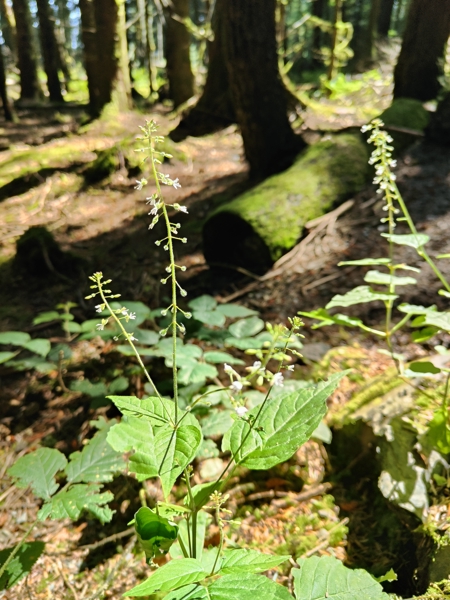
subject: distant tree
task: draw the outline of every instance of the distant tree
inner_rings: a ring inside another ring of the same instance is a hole
[[[39,24],[39,34],[45,72],[47,77],[47,84],[50,100],[54,102],[63,102],[63,98],[61,90],[61,83],[59,79],[58,69],[60,61],[59,58],[59,50],[56,38],[54,25],[55,19],[53,12],[49,4],[48,0],[37,0],[37,8]]]
[[[30,9],[27,0],[12,0],[12,4],[16,25],[18,60],[18,66],[20,74],[20,85],[21,89],[20,100],[30,100],[35,101],[43,98],[38,79],[36,54]]]
[[[293,132],[287,116],[288,93],[282,83],[279,73],[275,21],[275,0],[245,0],[217,0],[213,24],[215,39],[209,49],[209,70],[203,94],[196,106],[185,116],[170,136],[177,141],[189,135],[201,135],[218,130],[236,121],[240,128],[243,139],[246,159],[249,163],[252,175],[256,178],[262,178],[288,167],[305,144]]]
[[[17,55],[16,32],[15,28],[14,17],[12,13],[11,8],[6,2],[6,0],[0,0],[0,20],[1,30],[6,44],[14,57]]]
[[[181,20],[189,16],[189,0],[171,0],[170,2],[166,1],[162,3],[165,5],[164,12],[166,24],[165,25],[165,48],[166,68],[169,85],[169,95],[173,102],[176,108],[194,95],[194,78],[191,66],[190,57],[190,51],[191,35],[184,24]]]
[[[117,63],[115,47],[115,41],[117,18],[117,6],[115,0],[78,0],[81,13],[81,29],[84,52],[84,64],[87,76],[89,95],[89,110],[92,116],[99,116],[104,106],[111,101],[113,85],[117,70]]]
[[[411,0],[400,55],[394,71],[394,98],[407,97],[425,101],[436,98],[440,88],[439,77],[442,73],[442,62],[450,32],[450,0]]]
[[[0,45],[0,97],[2,101],[4,116],[6,121],[15,121],[15,116],[13,110],[10,104],[7,91],[6,80],[6,75],[4,63],[3,51],[3,47],[4,46]]]
[[[389,32],[391,28],[391,23],[393,12],[394,4],[395,0],[381,0],[378,18],[378,25],[377,23],[378,34],[383,37],[387,37]]]
[[[287,95],[279,74],[275,24],[275,0],[266,0],[262,3],[258,0],[217,0],[223,11],[223,44],[233,104],[243,140],[246,159],[249,163],[252,175],[258,178],[263,178],[275,172],[283,170],[292,164],[294,158],[304,144],[294,133],[290,125],[287,114]]]

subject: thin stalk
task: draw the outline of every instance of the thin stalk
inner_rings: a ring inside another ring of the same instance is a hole
[[[214,575],[214,572],[223,547],[224,537],[223,529],[223,525],[222,521],[220,517],[220,506],[219,504],[216,508],[216,519],[219,527],[220,539],[217,554],[211,571],[210,576]]]
[[[131,347],[147,379],[152,386],[158,398],[161,402],[164,411],[169,421],[173,421],[168,413],[163,401],[162,397],[156,387],[144,364],[140,355],[134,344],[130,338],[128,333],[123,326],[121,321],[110,306],[104,294],[103,289],[101,282],[99,282],[98,288],[102,299],[102,303],[104,303],[108,310],[110,314],[113,318],[121,330]]]
[[[168,214],[167,208],[164,202],[162,202],[162,207],[167,233],[167,245],[169,249],[170,265],[170,271],[172,287],[172,308],[171,306],[172,318],[171,325],[173,345],[172,346],[172,356],[173,366],[172,370],[173,380],[173,388],[175,408],[175,427],[178,427],[178,377],[176,356],[177,354],[177,293],[176,270],[173,246],[172,229]],[[152,143],[152,137],[150,133],[150,141],[149,148],[151,165],[153,177],[155,181],[158,197],[162,201],[163,199],[162,193],[154,158],[154,151]]]
[[[192,515],[192,533],[191,556],[192,558],[196,558],[196,553],[197,531],[197,519],[198,511],[195,506],[195,503],[192,491],[189,474],[187,469],[184,470],[185,478],[189,497],[192,510],[191,517]],[[189,526],[188,529],[189,532]]]
[[[33,529],[36,525],[39,519],[36,519],[25,533],[19,542],[14,548],[6,560],[0,568],[0,579],[1,579],[8,566],[14,558],[24,544],[29,535]]]

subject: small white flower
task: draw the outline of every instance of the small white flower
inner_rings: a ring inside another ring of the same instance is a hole
[[[134,313],[130,312],[129,315],[129,319],[133,320],[136,319],[136,313]]]
[[[284,378],[281,372],[277,372],[273,377],[272,381],[272,385],[278,387],[283,387],[284,385]]]
[[[128,339],[131,341],[137,341],[139,340],[132,335],[134,334],[129,334]]]
[[[184,213],[188,214],[188,211],[186,206],[180,206],[179,209],[179,211]]]
[[[134,189],[139,190],[139,191],[143,189],[144,186],[148,183],[146,179],[144,178],[140,180],[136,180],[136,185]]]
[[[128,313],[127,307],[126,309],[124,306],[121,310],[121,314],[126,316]]]
[[[104,304],[100,304],[95,306],[96,312],[98,312],[99,313],[103,311],[105,307]]]
[[[287,368],[288,371],[294,371],[295,365],[289,365]]]
[[[226,363],[224,363],[224,372],[228,374],[229,374],[233,372],[233,368],[229,365]]]
[[[104,324],[102,323],[100,323],[96,325],[96,329],[100,331],[104,330]]]
[[[234,381],[230,386],[232,391],[236,393],[239,393],[243,388],[243,384],[239,381]]]
[[[176,178],[176,179],[172,181],[172,184],[175,189],[181,188],[181,184],[179,182],[179,178]]]
[[[244,406],[239,406],[235,408],[235,410],[236,414],[240,417],[243,417],[248,411],[248,409]]]

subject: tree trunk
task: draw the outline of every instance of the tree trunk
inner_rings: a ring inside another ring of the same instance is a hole
[[[115,87],[118,100],[119,111],[130,110],[132,105],[131,90],[130,66],[128,58],[128,46],[126,34],[126,23],[125,0],[116,0],[117,6],[117,39],[116,52],[118,69],[117,67],[116,87]]]
[[[223,18],[221,5],[218,1],[213,17],[212,24],[214,35],[214,40],[208,44],[209,65],[205,84],[202,95],[196,105],[188,113],[184,115],[179,124],[170,134],[171,139],[178,142],[189,136],[203,136],[221,130],[230,125],[237,122],[232,100],[227,69],[225,62],[223,48]]]
[[[388,37],[389,30],[391,29],[391,21],[393,12],[394,2],[396,0],[381,0],[381,2],[378,20],[378,34],[383,37]]]
[[[117,8],[115,0],[78,0],[81,13],[82,36],[84,51],[84,64],[88,80],[89,98],[89,108],[91,116],[95,117],[99,116],[104,106],[111,101],[112,90],[117,68],[117,63],[115,51],[115,37],[117,17]]]
[[[21,91],[20,100],[29,100],[36,101],[42,99],[42,93],[39,84],[37,72],[37,64],[30,10],[27,0],[13,0],[12,4],[16,23],[17,38],[18,58],[18,66],[20,73],[20,81]]]
[[[442,72],[442,67],[439,63],[439,59],[443,59],[446,46],[450,33],[450,0],[412,0],[410,6],[400,55],[394,73],[394,98],[407,97],[425,101],[433,99],[437,96],[441,86],[438,79]]]
[[[438,105],[436,112],[432,114],[429,125],[426,131],[427,138],[436,143],[445,146],[450,147],[450,93],[447,93]]]
[[[2,101],[5,120],[11,122],[15,120],[15,116],[12,109],[8,98],[6,82],[6,75],[4,63],[3,49],[0,44],[0,97]]]
[[[361,57],[364,63],[364,67],[369,67],[373,63],[374,55],[374,44],[377,33],[377,25],[379,17],[380,5],[380,0],[371,0],[369,18],[364,38],[362,57]]]
[[[313,28],[312,41],[312,45],[311,49],[312,57],[312,63],[315,68],[321,67],[323,63],[323,60],[321,51],[323,43],[323,31],[318,27]],[[327,0],[313,0],[312,9],[312,15],[321,19],[325,19],[325,9],[327,4]]]
[[[166,30],[165,54],[166,60],[166,67],[169,84],[169,96],[173,101],[175,109],[194,95],[194,78],[190,61],[190,34],[185,25],[175,18],[177,17],[182,19],[189,16],[189,0],[174,0],[165,8]]]
[[[275,0],[267,0],[263,3],[259,0],[218,0],[222,5],[224,24],[223,36],[225,56],[233,103],[243,139],[246,158],[250,165],[251,173],[255,178],[264,178],[291,165],[294,158],[303,145],[302,141],[293,134],[287,115],[287,100],[286,93],[279,74],[275,26]]]
[[[14,17],[11,13],[11,8],[6,2],[6,0],[0,0],[0,21],[1,29],[5,42],[6,46],[10,49],[12,55],[16,58],[17,56],[16,33],[14,21]]]
[[[39,31],[44,67],[47,78],[47,85],[51,102],[63,102],[63,97],[61,91],[61,85],[58,73],[58,53],[59,51],[55,34],[54,24],[55,18],[47,0],[37,0],[37,7],[39,23]]]

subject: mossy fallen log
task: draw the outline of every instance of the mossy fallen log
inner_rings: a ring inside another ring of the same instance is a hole
[[[367,146],[359,134],[341,134],[315,144],[300,154],[293,166],[284,172],[271,177],[213,212],[204,225],[203,236],[205,258],[210,264],[223,263],[244,267],[256,273],[263,273],[279,258],[296,244],[303,232],[305,223],[322,215],[335,204],[361,190],[367,181],[369,171],[367,163],[369,155]]]

